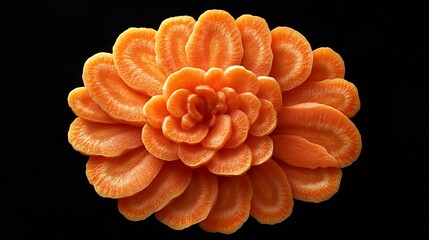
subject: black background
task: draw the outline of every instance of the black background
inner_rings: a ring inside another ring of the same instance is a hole
[[[212,1],[206,0],[184,1],[142,1],[131,2],[123,1],[107,2],[72,1],[0,3],[1,63],[1,131],[2,141],[0,205],[0,239],[14,239],[25,236],[61,239],[71,237],[105,239],[283,239],[313,238],[322,239],[389,237],[405,233],[409,239],[420,239],[428,235],[428,186],[427,161],[428,130],[427,51],[427,16],[423,6],[410,1],[384,4],[372,1],[347,1],[332,3],[324,1]],[[357,161],[343,170],[343,177],[339,192],[326,202],[315,204],[296,201],[292,215],[283,222],[275,225],[261,225],[251,218],[236,233],[229,235],[206,233],[196,225],[181,231],[172,230],[153,218],[138,222],[127,221],[118,211],[116,201],[99,197],[87,180],[85,174],[86,157],[74,151],[67,140],[68,127],[75,117],[67,105],[67,96],[70,90],[83,85],[81,77],[84,61],[96,52],[111,52],[116,36],[129,27],[148,27],[156,29],[164,18],[180,15],[192,15],[196,20],[202,12],[213,7],[227,10],[235,17],[248,13],[265,18],[271,29],[277,26],[289,26],[301,32],[314,48],[328,46],[340,53],[346,64],[346,79],[354,83],[359,90],[362,104],[361,109],[352,119],[361,132],[363,143],[362,153]]]

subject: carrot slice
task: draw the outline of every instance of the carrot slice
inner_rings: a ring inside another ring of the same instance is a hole
[[[306,81],[307,82],[317,81],[321,81],[326,79],[343,78],[345,77],[345,64],[340,54],[336,53],[332,48],[326,47],[319,47],[313,51],[313,63],[311,73],[308,77]]]
[[[278,111],[283,105],[283,98],[280,86],[277,81],[273,78],[268,76],[260,76],[258,77],[260,84],[260,88],[256,96],[260,98],[266,99],[272,103],[276,111]]]
[[[264,18],[259,17],[248,14],[244,14],[239,17],[236,20],[237,27],[239,28],[241,34],[243,49],[244,49],[243,56],[241,61],[241,65],[250,70],[258,76],[263,76],[268,75],[271,69],[273,58],[273,54],[271,48],[271,43],[272,39],[271,32],[267,23]]]
[[[305,102],[315,102],[331,106],[341,111],[350,118],[354,116],[360,109],[360,101],[358,89],[353,83],[341,78],[336,78],[334,79],[330,79],[314,82],[307,82],[295,88],[285,92],[283,92],[283,104],[284,106],[297,104]]]
[[[216,124],[212,127],[210,129],[208,133],[205,138],[201,141],[201,145],[206,148],[208,149],[217,150],[223,147],[228,140],[231,136],[232,131],[231,118],[229,115],[225,114],[221,114],[216,117]]]
[[[153,96],[145,105],[143,109],[146,119],[147,123],[151,125],[156,128],[161,128],[164,118],[169,115],[169,113],[167,109],[165,97],[161,95],[156,95],[158,96]]]
[[[167,115],[164,120],[162,127],[162,131],[164,135],[169,139],[173,141],[178,143],[185,142],[191,144],[200,143],[206,136],[208,134],[209,128],[206,123],[198,123],[193,127],[185,130],[181,126],[180,122],[172,117]]]
[[[239,109],[244,112],[247,116],[249,121],[249,124],[253,124],[255,122],[259,115],[260,110],[262,106],[261,100],[253,94],[248,92],[246,93],[242,93],[238,95],[239,103]]]
[[[127,125],[101,123],[89,121],[79,117],[77,117],[70,125],[68,133],[68,140],[69,142],[75,150],[85,155],[101,155],[109,157],[117,156],[131,149],[139,147],[143,145],[141,138],[141,128]]]
[[[218,177],[219,187],[219,191],[216,203],[205,220],[201,221],[198,225],[205,231],[214,233],[217,232],[225,234],[231,234],[237,231],[248,219],[250,215],[251,201],[253,194],[253,188],[250,179],[247,174],[241,176],[231,177]]]
[[[238,95],[234,89],[229,87],[225,87],[220,90],[225,96],[225,102],[227,110],[227,112],[230,112],[235,110],[239,108],[239,104]]]
[[[307,202],[313,202],[318,203],[329,199],[338,192],[340,185],[342,176],[342,172],[341,168],[330,167],[326,168],[319,168],[313,169],[298,167],[291,166],[283,163],[279,163],[279,164],[286,175],[291,187],[293,196],[295,199]]]
[[[146,28],[140,28],[130,27],[119,35],[113,46],[113,58],[119,74],[127,85],[139,92],[152,96],[157,95],[162,93],[162,87],[165,80],[166,76],[156,62],[155,49],[155,36],[156,32],[154,29]]]
[[[233,17],[226,11],[217,9],[210,9],[201,14],[194,26],[193,30],[185,47],[188,62],[193,67],[199,68],[206,71],[210,68],[215,67],[225,69],[229,66],[235,65],[239,65],[243,55],[243,49],[240,30],[238,28]]]
[[[241,144],[246,140],[250,126],[249,121],[246,114],[242,111],[238,109],[235,110],[229,113],[229,115],[231,119],[231,135],[230,137],[224,146],[226,148],[235,148]]]
[[[185,46],[193,29],[193,27],[196,21],[193,17],[189,16],[177,16],[168,18],[162,21],[155,36],[155,45],[156,61],[158,65],[162,68],[167,76],[172,73],[188,65],[187,59],[186,57]]]
[[[192,170],[184,165],[179,161],[172,162],[165,162],[159,173],[157,175],[146,188],[134,195],[118,199],[118,208],[121,214],[125,216],[128,220],[137,221],[143,220],[147,218],[157,211],[161,209],[174,199],[182,194],[188,186],[191,180],[192,174]]]
[[[259,222],[263,224],[274,224],[282,222],[290,216],[292,212],[294,203],[292,194],[291,187],[285,174],[282,169],[274,160],[270,159],[263,164],[252,167],[248,172],[249,177],[250,177],[253,189],[253,195],[251,203],[251,210],[250,215]]]
[[[199,144],[193,144],[181,143],[180,145],[179,143],[178,155],[183,163],[188,166],[194,168],[201,166],[213,159],[216,154],[216,152],[218,151],[205,148]]]
[[[113,119],[98,105],[93,101],[86,88],[87,87],[77,87],[70,91],[67,100],[69,106],[75,115],[84,119],[96,122],[109,123],[118,123]]]
[[[178,152],[178,144],[168,139],[163,135],[162,130],[154,127],[148,124],[146,124],[143,128],[141,137],[144,144],[147,150],[154,156],[163,160],[170,161],[179,159]]]
[[[83,78],[84,84],[95,102],[107,113],[112,117],[129,123],[134,125],[143,126],[146,121],[142,109],[145,104],[149,99],[147,96],[144,96],[134,91],[125,84],[117,72],[114,64],[112,54],[108,53],[96,53],[85,61],[83,72]]]
[[[178,89],[173,92],[168,99],[166,103],[166,106],[169,113],[172,117],[180,118],[184,116],[187,112],[187,101],[188,97],[191,93],[189,90],[185,89]]]
[[[338,110],[327,105],[315,103],[303,103],[300,104],[282,107],[278,113],[278,123],[274,134],[284,134],[297,135],[305,138],[309,141],[322,146],[338,161],[339,167],[344,167],[353,163],[358,157],[361,151],[362,145],[361,136],[357,128],[351,120]]]
[[[169,98],[171,94],[175,91],[179,89],[186,89],[192,92],[194,92],[195,87],[202,84],[205,73],[203,70],[189,67],[185,67],[180,70],[169,75],[163,87],[163,95]]]
[[[86,175],[90,184],[94,186],[95,190],[100,196],[108,198],[120,198],[133,195],[147,187],[156,176],[165,162],[153,156],[143,147],[143,146],[116,157],[90,156],[86,166]]]
[[[176,198],[162,209],[155,213],[155,217],[160,221],[173,229],[178,230],[184,229],[200,222],[206,218],[216,202],[218,194],[218,182],[217,177],[204,168],[198,168],[193,170],[191,181],[183,194]]]
[[[260,83],[257,76],[253,73],[242,66],[230,66],[225,70],[224,75],[225,73],[224,84],[225,86],[233,88],[238,94],[247,92],[251,93],[255,95],[259,91],[260,85]]]
[[[249,133],[255,136],[259,136],[259,137],[268,135],[269,134],[273,131],[276,126],[277,122],[277,113],[272,103],[269,101],[265,99],[260,99],[261,103],[261,108],[257,119],[251,124],[249,129]]]
[[[211,87],[215,92],[219,91],[223,86],[224,88],[224,79],[225,77],[224,72],[222,69],[213,67],[214,68],[211,68],[205,73],[203,81],[205,85],[207,85]]]
[[[258,165],[262,164],[272,158],[273,152],[273,141],[271,137],[269,136],[265,136],[259,137],[251,135],[248,135],[248,136],[245,142],[250,148],[252,153],[252,165]]]
[[[277,135],[271,136],[272,140],[273,138],[274,148],[273,156],[278,159],[290,165],[301,167],[311,168],[312,169],[320,167],[338,167],[338,163],[336,159],[322,146],[318,144],[313,143],[302,137],[297,135],[289,135],[286,134],[282,135]]]
[[[244,143],[239,146],[233,149],[223,148],[217,151],[216,156],[210,161],[206,165],[209,171],[217,175],[232,176],[242,175],[250,169],[252,160],[252,153],[249,147]]]
[[[304,36],[300,32],[288,27],[277,27],[271,30],[272,36],[272,42],[271,46],[273,51],[273,59],[272,68],[269,76],[273,77],[278,81],[282,91],[289,90],[303,83],[311,73],[313,58],[313,53],[310,44]]]

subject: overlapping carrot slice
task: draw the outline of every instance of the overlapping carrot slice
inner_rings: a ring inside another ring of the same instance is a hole
[[[280,86],[277,81],[273,78],[268,76],[260,76],[258,77],[260,84],[260,88],[257,94],[256,93],[257,97],[265,99],[271,102],[273,105],[276,111],[280,109],[283,105],[282,100],[283,102],[282,97],[283,98]]]
[[[150,98],[150,99],[145,105],[143,109],[144,114],[147,122],[151,125],[156,128],[161,128],[162,126],[163,121],[166,116],[170,115],[168,109],[167,111],[166,101],[163,95],[158,95]]]
[[[341,78],[335,78],[319,81],[311,82],[307,82],[293,89],[282,93],[284,96],[283,106],[292,105],[307,102],[315,102],[331,106],[339,110],[349,117],[353,117],[360,109],[361,104],[360,103],[359,93],[357,87],[353,83]]]
[[[345,64],[340,54],[335,51],[329,47],[320,47],[313,50],[313,63],[311,73],[308,77],[306,81],[307,82],[320,81],[328,79],[341,78],[345,78]]]
[[[95,102],[109,115],[115,119],[118,119],[134,125],[143,126],[146,121],[142,110],[149,97],[145,96],[134,91],[126,85],[117,72],[114,64],[112,54],[108,53],[96,53],[85,61],[83,72],[83,78],[84,84]]]
[[[77,87],[70,91],[67,100],[69,106],[75,115],[82,118],[90,121],[108,123],[115,123],[119,122],[113,119],[98,105],[93,101],[86,88],[87,87]]]
[[[217,152],[216,150],[213,150],[205,148],[200,144],[193,144],[181,143],[180,145],[179,143],[178,155],[183,163],[188,166],[194,168],[201,166],[213,159]]]
[[[223,148],[217,151],[216,156],[210,161],[205,166],[213,173],[217,175],[232,176],[243,175],[246,171],[250,169],[252,161],[252,154],[251,150],[248,145],[244,143],[239,146],[233,149]]]
[[[219,187],[219,191],[216,203],[205,220],[201,221],[198,225],[207,232],[217,232],[225,234],[231,234],[235,232],[248,220],[251,206],[251,201],[253,194],[253,188],[250,179],[246,173],[245,175],[234,177],[218,177]]]
[[[195,68],[185,67],[180,70],[171,74],[167,79],[163,87],[163,95],[168,98],[169,98],[172,93],[179,89],[186,89],[193,92],[196,86],[201,85],[204,79],[205,71]]]
[[[169,139],[175,142],[180,143],[184,142],[191,144],[199,143],[205,138],[208,133],[209,129],[208,125],[205,123],[198,123],[193,127],[189,129],[183,129],[179,121],[170,116],[166,116],[164,120],[162,127],[162,131],[164,135]]]
[[[172,73],[188,65],[185,49],[185,46],[193,29],[195,23],[195,19],[190,16],[179,16],[168,18],[162,21],[155,36],[155,45],[156,61],[158,65],[162,68],[167,76]]]
[[[248,14],[244,14],[236,19],[236,23],[241,33],[242,43],[244,51],[243,56],[241,61],[241,65],[250,70],[258,76],[264,76],[268,75],[271,69],[273,58],[273,54],[271,48],[271,44],[272,38],[271,33],[269,27],[267,23],[264,18],[259,17]]]
[[[249,121],[249,124],[253,124],[255,122],[259,115],[262,105],[261,100],[253,94],[248,92],[244,93],[242,93],[238,95],[239,103],[239,109],[244,112],[247,116]]]
[[[68,133],[68,140],[75,150],[85,155],[100,155],[112,157],[120,155],[125,152],[143,145],[141,138],[141,127],[137,127],[121,124],[111,124],[89,121],[79,117],[77,117],[70,125]]]
[[[217,150],[222,148],[229,139],[231,137],[232,131],[231,118],[229,115],[225,114],[221,114],[216,117],[216,124],[212,127],[210,129],[208,133],[205,138],[201,141],[201,145],[206,148],[208,149]]]
[[[315,103],[303,103],[299,104],[283,107],[278,111],[278,123],[276,129],[273,134],[284,134],[297,135],[302,137],[313,143],[323,146],[338,162],[338,167],[344,167],[350,165],[357,159],[360,154],[362,146],[362,142],[360,133],[354,123],[345,115],[338,110],[327,105]]]
[[[229,66],[225,71],[224,86],[230,87],[234,89],[237,94],[243,93],[247,92],[256,95],[260,87],[260,83],[257,76],[253,73],[242,66]]]
[[[162,87],[165,80],[166,76],[156,62],[155,49],[155,36],[156,32],[154,29],[146,28],[141,28],[131,27],[122,32],[115,41],[112,52],[115,65],[119,74],[126,83],[133,89],[139,92],[152,96],[162,93]]]
[[[193,170],[191,181],[183,194],[176,198],[163,208],[155,213],[155,217],[161,222],[173,229],[178,230],[184,229],[200,222],[207,218],[208,214],[215,204],[218,194],[218,181],[216,176],[212,174],[205,168],[198,168]]]
[[[168,161],[170,161],[179,159],[178,152],[178,148],[179,148],[178,144],[168,139],[163,135],[162,130],[154,127],[148,124],[146,124],[143,128],[141,137],[144,144],[147,150],[156,157]]]
[[[338,192],[340,186],[342,175],[342,169],[333,167],[312,169],[292,166],[280,162],[279,164],[285,173],[290,184],[293,196],[295,199],[307,202],[314,202],[318,203],[329,199]]]
[[[201,14],[195,23],[194,28],[185,47],[188,63],[193,67],[199,68],[206,71],[210,68],[217,67],[225,70],[228,66],[239,65],[243,55],[243,49],[240,31],[237,26],[234,18],[226,11],[218,9],[210,9]]]
[[[184,165],[179,161],[175,161],[173,162],[165,162],[159,173],[146,188],[134,195],[118,199],[118,208],[122,215],[124,215],[128,220],[137,221],[143,220],[150,216],[157,211],[161,209],[174,199],[182,194],[190,183],[192,174],[192,170]]]
[[[93,185],[97,193],[102,197],[115,198],[120,198],[133,195],[147,187],[156,176],[165,162],[152,156],[143,146],[116,157],[90,156],[86,166],[86,173],[89,183]]]
[[[254,166],[248,171],[251,181],[253,189],[253,195],[251,203],[251,208],[250,215],[259,222],[263,224],[274,224],[282,222],[290,216],[292,212],[294,204],[291,188],[285,174],[282,169],[274,160],[271,159],[260,165]]]
[[[269,101],[265,99],[260,99],[261,103],[261,108],[257,119],[251,124],[249,129],[249,133],[255,136],[265,136],[269,134],[273,131],[276,126],[277,122],[277,113],[272,103]]]
[[[269,136],[265,136],[259,137],[249,134],[245,142],[250,148],[252,153],[252,165],[258,165],[262,164],[267,161],[270,160],[273,154],[273,147],[274,147],[272,138]]]
[[[238,109],[235,110],[228,113],[231,119],[231,135],[230,137],[224,146],[226,148],[234,148],[238,146],[244,142],[246,140],[250,126],[249,121],[246,114],[242,111]]]
[[[273,53],[273,59],[272,68],[269,76],[273,77],[278,81],[282,91],[289,90],[303,83],[307,79],[311,72],[313,61],[313,52],[310,44],[304,36],[299,32],[289,27],[277,27],[271,30],[272,36],[272,42],[271,46]]]

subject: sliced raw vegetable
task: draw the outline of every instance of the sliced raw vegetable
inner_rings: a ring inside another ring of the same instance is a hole
[[[280,86],[277,81],[273,78],[268,76],[260,76],[258,77],[260,84],[260,88],[257,94],[257,97],[265,99],[271,102],[273,105],[276,111],[280,109],[282,106],[282,93],[280,87]]]
[[[231,136],[232,131],[231,118],[229,115],[225,114],[221,114],[216,117],[216,124],[212,127],[210,129],[208,133],[205,138],[201,141],[201,145],[206,148],[208,149],[217,150],[222,148]]]
[[[231,119],[231,135],[229,139],[224,146],[226,148],[234,148],[238,146],[244,142],[246,140],[250,126],[249,121],[246,114],[242,111],[237,109],[229,113],[229,115]]]
[[[183,163],[188,166],[194,168],[201,166],[205,164],[209,161],[213,159],[213,158],[216,154],[217,150],[212,150],[205,148],[199,144],[193,144],[181,143],[180,145],[179,143],[178,155]]]
[[[260,83],[257,76],[253,73],[242,66],[229,66],[225,71],[224,84],[225,86],[233,88],[237,94],[249,92],[255,95],[258,91],[260,87]]]
[[[209,129],[208,125],[205,123],[198,123],[193,127],[189,129],[183,129],[179,121],[170,116],[166,116],[164,120],[162,127],[162,131],[165,137],[175,142],[179,143],[183,142],[191,144],[199,143],[205,138],[208,133]]]
[[[218,175],[233,176],[242,175],[250,169],[252,160],[252,153],[249,147],[244,143],[239,146],[233,149],[223,148],[217,151],[216,156],[210,161],[206,165],[210,172]]]
[[[259,136],[259,137],[268,135],[269,134],[275,129],[277,122],[277,113],[272,103],[269,101],[265,99],[260,99],[261,103],[261,108],[257,119],[250,126],[249,133],[255,136]]]
[[[141,137],[145,147],[152,154],[156,157],[166,161],[170,161],[179,159],[178,152],[178,148],[179,148],[178,144],[168,139],[163,135],[162,130],[154,127],[148,124],[146,124],[143,128]]]
[[[244,112],[247,116],[249,121],[249,124],[253,124],[255,122],[259,115],[262,105],[261,100],[253,94],[251,93],[242,93],[238,95],[239,102],[239,109]]]
[[[164,118],[169,115],[166,104],[166,101],[163,95],[157,95],[150,98],[150,99],[145,105],[143,109],[144,114],[146,118],[147,123],[156,128],[161,128]]]
[[[186,89],[192,92],[194,91],[195,87],[202,84],[205,73],[203,70],[189,67],[185,67],[180,70],[171,74],[167,79],[163,87],[163,95],[168,98],[169,98],[172,93],[179,89]]]
[[[326,47],[320,47],[313,50],[313,64],[311,72],[306,81],[307,82],[318,81],[327,80],[325,79],[344,78],[345,76],[345,64],[340,54],[336,53],[332,48]]]
[[[245,142],[250,148],[252,153],[252,165],[259,165],[267,161],[272,158],[273,152],[273,141],[271,137],[269,136],[265,136],[259,137],[249,134]]]

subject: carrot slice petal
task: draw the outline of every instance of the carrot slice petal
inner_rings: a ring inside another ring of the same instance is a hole
[[[218,194],[218,182],[217,177],[204,168],[198,168],[193,170],[191,181],[183,194],[176,198],[163,208],[155,213],[155,217],[160,221],[173,229],[178,230],[184,229],[200,222],[206,218],[216,202]]]
[[[311,168],[312,169],[320,167],[338,167],[338,163],[336,159],[322,146],[318,144],[313,143],[302,137],[297,135],[277,135],[271,136],[272,140],[273,138],[274,148],[273,156],[278,159],[290,165],[301,167]]]
[[[358,89],[353,83],[341,78],[337,78],[333,79],[329,79],[315,82],[307,82],[295,88],[285,92],[283,92],[283,105],[285,106],[308,102],[315,102],[331,106],[341,111],[349,118],[353,117],[360,109],[360,101]]]
[[[236,21],[237,26],[239,29],[241,34],[243,49],[244,49],[243,56],[241,61],[241,65],[250,70],[258,76],[263,76],[268,75],[271,69],[273,58],[273,54],[271,48],[271,43],[272,39],[271,32],[267,23],[263,18],[256,16],[248,14],[244,14],[237,18]]]
[[[116,157],[90,156],[86,166],[86,173],[89,183],[93,185],[96,191],[100,196],[108,198],[120,198],[133,195],[147,187],[156,176],[165,162],[150,154],[144,147],[140,147],[124,154]]]
[[[217,150],[223,147],[228,140],[231,136],[232,131],[231,118],[229,115],[225,114],[221,114],[216,117],[216,124],[212,127],[210,128],[208,133],[205,138],[201,141],[201,145],[206,148],[214,150]]]
[[[250,126],[249,121],[246,114],[242,111],[237,109],[229,113],[229,115],[231,119],[231,136],[228,140],[224,146],[226,148],[234,148],[238,146],[244,142],[246,140]]]
[[[255,219],[262,224],[270,224],[270,225],[282,222],[290,216],[292,212],[294,203],[291,187],[285,174],[280,166],[275,161],[271,159],[260,165],[252,167],[248,172],[249,177],[250,177],[253,189],[253,195],[251,203],[251,210],[250,215]]]
[[[241,38],[241,34],[235,22],[235,20],[227,11],[215,9],[210,9],[201,14],[194,26],[193,30],[185,47],[188,62],[193,67],[199,68],[206,71],[210,68],[215,67],[225,69],[229,66],[235,65],[239,65],[243,55],[243,48]]]
[[[168,112],[172,117],[181,118],[187,113],[187,101],[188,97],[191,93],[189,90],[185,89],[178,89],[173,92],[168,99],[166,104]]]
[[[251,135],[248,135],[248,136],[245,142],[250,148],[252,153],[252,165],[258,165],[262,164],[272,158],[273,152],[273,141],[271,137],[269,136],[265,136],[259,137]]]
[[[251,124],[249,129],[249,133],[255,136],[259,136],[259,137],[268,135],[269,134],[275,129],[277,122],[277,113],[272,103],[269,101],[265,99],[260,99],[261,103],[261,108],[257,119]]]
[[[108,114],[115,119],[121,120],[139,126],[143,126],[146,121],[142,110],[149,97],[140,94],[134,91],[126,85],[117,72],[114,64],[112,54],[100,52],[95,54],[86,60],[83,70],[83,78],[84,84],[95,102]]]
[[[229,66],[225,71],[224,86],[230,87],[234,89],[237,94],[248,92],[255,95],[259,91],[260,85],[258,78],[255,74],[241,66]]]
[[[155,44],[156,62],[164,71],[168,75],[188,65],[187,59],[186,57],[185,46],[193,29],[195,23],[195,19],[190,16],[178,16],[168,18],[162,21],[155,36]]]
[[[219,189],[218,197],[216,203],[205,220],[201,221],[198,225],[207,232],[217,232],[225,234],[231,234],[237,231],[248,219],[250,215],[251,201],[253,194],[253,188],[250,179],[247,174],[241,176],[231,177],[218,177]]]
[[[113,47],[113,58],[119,74],[127,85],[139,92],[152,96],[157,95],[162,93],[162,87],[166,77],[162,70],[156,63],[155,48],[155,36],[156,32],[154,29],[146,28],[139,28],[131,27],[120,34],[116,40]]]
[[[194,92],[195,87],[202,84],[205,73],[203,70],[189,67],[185,67],[180,70],[169,75],[163,87],[163,95],[169,98],[173,92],[179,89],[186,89],[192,92]]]
[[[277,27],[271,30],[272,36],[273,62],[271,71],[269,75],[273,77],[278,81],[282,91],[289,90],[303,83],[307,78],[310,75],[313,61],[313,53],[310,44],[304,36],[300,32],[288,27]]]
[[[90,121],[106,123],[119,123],[113,119],[98,105],[93,101],[86,87],[77,87],[70,91],[67,100],[69,106],[75,115],[82,118]]]
[[[131,149],[139,147],[143,145],[141,138],[141,128],[127,125],[117,124],[112,124],[93,122],[77,117],[70,125],[68,133],[68,140],[75,150],[85,155],[101,155],[109,157],[117,156]]]
[[[134,195],[118,199],[118,208],[121,214],[125,216],[128,220],[137,221],[143,220],[147,218],[157,211],[161,209],[174,199],[182,194],[190,183],[192,174],[192,170],[184,165],[179,161],[175,161],[173,162],[165,162],[159,173],[157,175],[146,188]]]
[[[260,76],[258,77],[260,84],[260,88],[256,96],[260,98],[266,99],[272,103],[276,111],[278,111],[283,105],[283,98],[280,86],[277,81],[273,78],[268,76]]]
[[[305,138],[309,141],[322,146],[338,161],[339,167],[344,167],[353,163],[358,157],[361,151],[362,145],[361,135],[353,122],[345,115],[335,108],[323,104],[313,103],[303,103],[299,104],[283,107],[278,111],[278,123],[274,134],[284,134],[297,135]]]
[[[161,95],[157,95],[150,98],[150,99],[145,105],[143,109],[143,111],[145,115],[147,123],[151,125],[156,128],[161,128],[164,118],[169,115],[169,113],[167,109],[165,97]]]
[[[199,144],[193,144],[193,145],[185,143],[180,143],[182,144],[179,144],[178,154],[182,162],[186,165],[190,167],[195,168],[203,165],[213,159],[216,154],[216,152],[218,151],[205,148]]]
[[[338,192],[340,185],[342,176],[342,172],[341,168],[330,167],[326,168],[321,168],[311,169],[291,166],[283,163],[279,163],[279,164],[286,175],[291,187],[294,199],[295,199],[307,202],[313,202],[318,203],[329,199]]]
[[[148,124],[146,124],[143,128],[141,137],[144,144],[147,150],[154,156],[163,160],[170,161],[179,159],[178,152],[178,144],[168,139],[163,135],[162,130],[154,127]]]
[[[191,144],[199,143],[205,138],[208,133],[209,129],[208,125],[204,123],[199,123],[191,128],[187,129],[183,129],[179,121],[170,116],[166,116],[164,120],[162,127],[162,131],[164,135],[169,139],[175,142],[179,143],[183,142]]]
[[[247,116],[249,121],[249,124],[253,124],[255,122],[259,115],[260,110],[262,106],[261,100],[253,94],[248,92],[246,93],[242,93],[238,95],[239,103],[239,109],[244,112]]]
[[[313,51],[313,63],[311,72],[306,81],[306,82],[319,81],[326,80],[324,79],[344,78],[345,74],[345,64],[340,54],[336,53],[332,48],[326,47],[319,47]]]
[[[250,169],[252,160],[252,154],[250,148],[244,143],[239,146],[233,149],[223,148],[217,151],[216,156],[210,161],[206,165],[209,171],[217,175],[232,176],[242,175]]]

